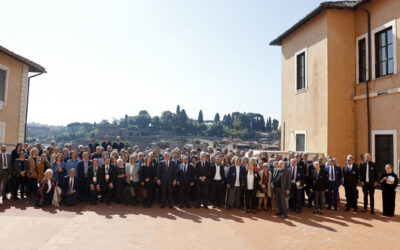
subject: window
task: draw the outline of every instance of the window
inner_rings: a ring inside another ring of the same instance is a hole
[[[366,49],[366,39],[364,38],[358,41],[358,81],[359,83],[367,81],[366,80],[367,69],[366,54],[367,54]]]
[[[393,74],[394,72],[393,46],[392,27],[386,29],[375,34],[375,73],[377,78]]]
[[[296,133],[296,150],[294,151],[300,152],[304,152],[306,147],[305,148],[306,144],[306,138],[305,133]]]
[[[6,71],[0,69],[0,101],[5,102],[6,85]]]
[[[305,51],[302,52],[296,56],[296,90],[306,89],[306,58]]]

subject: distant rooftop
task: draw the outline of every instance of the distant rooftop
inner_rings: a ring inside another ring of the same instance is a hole
[[[23,63],[29,66],[29,72],[46,73],[46,71],[44,67],[30,60],[15,53],[1,46],[0,47],[0,52],[1,52]]]
[[[331,1],[323,2],[315,9],[303,18],[290,28],[278,37],[272,41],[271,40],[270,45],[282,45],[282,41],[287,37],[294,32],[303,25],[305,24],[313,18],[315,17],[323,11],[329,9],[349,9],[354,10],[362,4],[369,2],[369,0],[359,0],[357,1]]]

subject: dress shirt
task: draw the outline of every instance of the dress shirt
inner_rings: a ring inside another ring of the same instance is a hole
[[[329,181],[335,181],[335,173],[334,166],[329,166]]]
[[[293,178],[292,179],[292,183],[295,183],[297,172],[297,167],[291,166],[292,168],[292,174]],[[293,172],[294,170],[294,174]]]
[[[84,174],[87,174],[89,166],[88,162],[86,161],[84,161]]]
[[[254,186],[254,172],[250,173],[250,170],[247,175],[247,189],[249,190],[253,190]]]
[[[2,153],[2,157],[3,169],[8,169],[7,162],[7,157],[6,153]]]
[[[221,180],[220,169],[220,165],[216,165],[216,172],[214,178],[214,180]]]
[[[367,161],[366,170],[366,182],[369,183],[369,164]]]
[[[236,176],[235,187],[240,187],[240,180],[239,182],[240,175],[239,177],[240,173],[240,166],[235,166],[236,170]]]

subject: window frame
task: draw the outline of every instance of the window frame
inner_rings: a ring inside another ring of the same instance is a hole
[[[367,33],[357,37],[356,42],[356,84],[360,84],[365,82],[368,80],[369,76],[369,60],[368,41],[368,35]],[[360,63],[359,46],[359,42],[364,39],[365,39],[366,51],[366,75],[365,77],[366,81],[360,81],[360,74],[359,70],[360,68],[359,61]]]
[[[397,33],[396,20],[393,20],[376,28],[371,31],[371,39],[372,47],[371,45],[372,55],[372,64],[373,64],[371,69],[372,71],[372,80],[374,80],[378,79],[392,76],[397,74]],[[376,74],[376,43],[375,38],[377,33],[381,32],[389,28],[393,29],[392,30],[392,36],[393,58],[393,74],[388,74],[383,76],[377,77]]]
[[[308,72],[307,54],[307,48],[303,48],[303,49],[295,53],[295,58],[294,56],[295,64],[295,87],[294,85],[295,92],[296,94],[304,92],[306,92],[308,88],[308,83],[307,79],[308,77],[307,70]],[[298,80],[298,65],[297,60],[299,55],[303,54],[304,52],[304,88],[298,89],[297,90]]]
[[[1,106],[1,104],[0,102],[0,110],[4,109],[3,108],[2,106],[4,106],[7,104],[8,89],[9,75],[9,68],[7,66],[0,64],[0,70],[2,70],[6,72],[5,81],[5,89],[4,100]],[[0,100],[1,103],[3,101]]]
[[[294,150],[297,152],[307,152],[307,132],[305,131],[295,131],[295,141]],[[304,135],[304,151],[297,151],[297,135]]]

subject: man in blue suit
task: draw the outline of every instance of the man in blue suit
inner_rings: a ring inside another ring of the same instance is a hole
[[[173,208],[172,202],[173,200],[173,190],[176,184],[177,176],[177,166],[175,161],[171,160],[171,155],[169,152],[165,152],[164,155],[165,160],[161,161],[157,169],[157,183],[160,187],[161,185],[162,193],[162,201],[161,208],[165,208],[167,201],[168,203],[169,208]]]
[[[72,168],[69,171],[69,175],[68,175],[63,178],[62,187],[62,197],[65,205],[69,206],[73,206],[76,204],[77,200],[77,193],[79,189],[78,186],[79,184],[78,179],[75,175],[75,170],[76,169]]]
[[[184,156],[183,159],[183,163],[180,164],[179,167],[177,175],[177,184],[180,188],[181,198],[181,203],[180,207],[183,208],[185,204],[187,208],[190,208],[190,193],[191,187],[195,186],[194,185],[195,179],[195,170],[193,166],[189,161],[189,160],[188,156]]]
[[[334,210],[337,210],[338,196],[338,191],[341,181],[342,177],[342,173],[340,167],[335,165],[336,160],[334,159],[329,159],[327,165],[325,168],[327,174],[328,180],[328,193],[327,197],[328,201],[328,209],[331,209],[333,204]]]
[[[294,158],[290,160],[290,166],[289,168],[291,176],[291,206],[292,210],[298,213],[300,213],[302,209],[302,190],[304,186],[305,180],[304,172],[301,164],[299,164],[295,158]]]
[[[240,180],[242,180],[246,174],[246,168],[241,165],[241,161],[239,157],[238,157],[234,159],[234,165],[229,168],[227,176],[227,189],[229,189],[229,197],[227,207],[228,211],[234,204],[238,208],[240,208],[241,196],[241,185]]]

